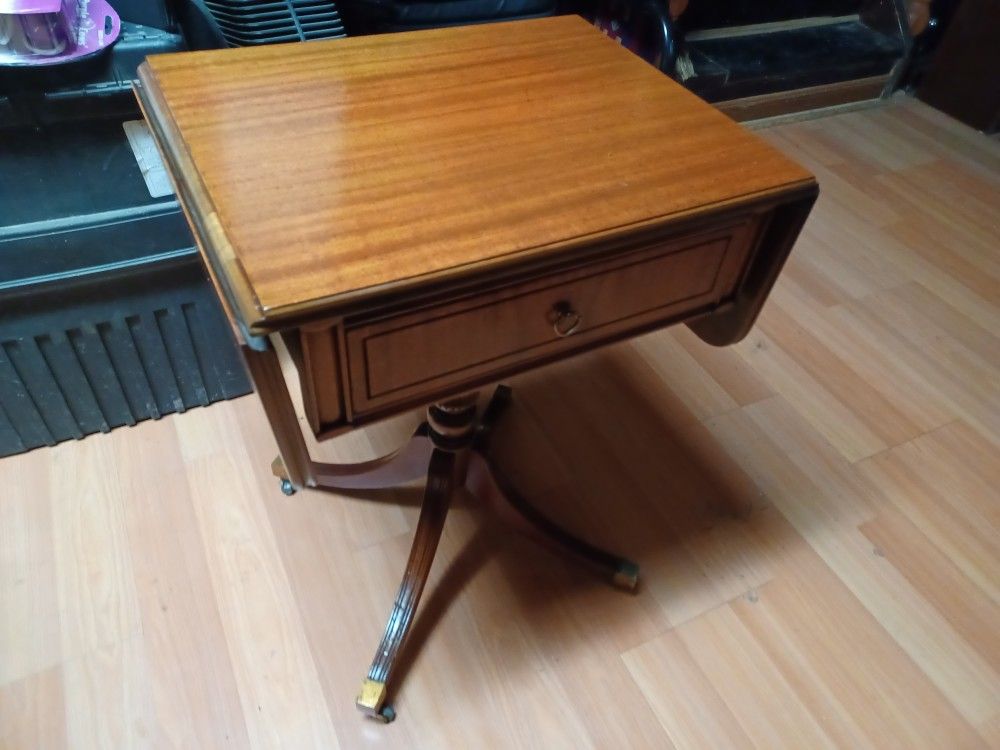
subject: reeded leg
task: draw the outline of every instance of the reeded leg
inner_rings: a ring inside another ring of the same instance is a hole
[[[427,434],[426,424],[422,424],[406,444],[394,453],[370,461],[345,465],[313,462],[313,470],[316,486],[320,488],[353,489],[373,489],[397,486],[425,477],[434,446]]]
[[[316,462],[312,460],[301,431],[276,353],[270,345],[262,351],[245,346],[241,350],[277,442],[280,454],[272,464],[272,471],[280,480],[282,492],[289,495],[304,487],[338,489],[372,489],[399,485],[424,477],[433,446],[429,438],[426,424],[421,425],[407,444],[393,454],[372,461],[344,465]]]
[[[398,486],[424,477],[434,447],[427,433],[426,422],[418,428],[406,445],[391,454],[368,461],[351,464],[338,464],[309,462],[311,477],[306,486],[321,489],[376,489]],[[272,473],[280,479],[282,491],[289,495],[294,494],[295,488],[288,476],[280,455],[272,462]]]
[[[493,468],[487,458],[479,452],[473,452],[469,459],[467,485],[474,495],[491,506],[519,531],[559,554],[567,555],[585,563],[606,574],[614,585],[627,590],[634,590],[637,584],[639,568],[635,562],[603,550],[575,536],[551,520],[514,490]]]
[[[400,650],[404,644],[431,567],[455,487],[456,453],[434,449],[429,464],[428,477],[423,504],[405,573],[382,639],[356,701],[358,708],[371,717],[385,722],[392,721],[395,715],[391,707],[385,705],[389,682]]]

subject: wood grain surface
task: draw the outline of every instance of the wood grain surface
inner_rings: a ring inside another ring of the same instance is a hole
[[[250,396],[0,461],[0,748],[206,748],[595,749],[816,748],[933,750],[1000,747],[1000,555],[996,493],[1000,483],[1000,229],[1000,145],[917,102],[906,99],[868,110],[771,128],[762,135],[819,176],[822,195],[754,331],[736,347],[712,348],[680,326],[517,378],[511,410],[492,437],[493,454],[523,492],[583,536],[636,557],[644,571],[638,595],[628,598],[518,537],[482,527],[487,517],[461,501],[451,510],[414,632],[415,657],[390,726],[363,721],[352,703],[405,564],[418,514],[420,486],[352,498],[307,491],[285,498],[268,468],[277,447],[257,398]],[[355,461],[388,452],[408,439],[419,412],[311,447],[321,460]]]
[[[596,241],[638,227],[714,210],[811,183],[811,175],[757,136],[746,131],[580,19],[568,17],[289,45],[153,56],[141,69],[140,98],[166,153],[197,234],[248,327],[261,327],[301,310],[329,310],[373,291]]]
[[[518,368],[523,370],[603,343],[707,310],[729,296],[752,248],[756,225],[748,223],[638,252],[624,253],[602,263],[593,263],[517,285],[492,289],[456,302],[348,327],[345,334],[352,406],[358,414],[408,399],[436,400],[438,389],[464,388],[480,379],[497,380],[497,373]],[[553,329],[561,305],[579,318],[572,334],[562,337]]]

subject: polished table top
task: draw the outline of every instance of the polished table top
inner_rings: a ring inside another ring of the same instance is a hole
[[[641,227],[713,211],[729,204],[813,183],[808,172],[576,16],[299,44],[152,56],[140,69],[139,97],[165,151],[190,219],[238,320],[248,331],[260,333],[285,328],[304,316],[336,315],[366,297],[550,252],[566,252]]]

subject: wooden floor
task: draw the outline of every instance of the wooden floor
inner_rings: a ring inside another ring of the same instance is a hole
[[[641,561],[644,581],[637,596],[621,594],[502,530],[482,525],[488,517],[468,503],[452,511],[415,635],[415,656],[396,703],[400,719],[386,727],[362,720],[352,704],[392,602],[416,518],[417,486],[357,500],[309,492],[285,498],[268,471],[275,447],[255,396],[0,461],[0,748],[355,748],[959,748],[1000,747],[1000,308],[1000,147],[917,102],[902,100],[889,106],[773,128],[765,136],[816,171],[823,194],[757,328],[736,348],[712,350],[684,329],[651,335],[514,381],[516,404],[496,439],[502,462],[524,491],[585,535]],[[401,441],[415,419],[405,418],[325,445],[323,455],[342,460],[369,457]]]

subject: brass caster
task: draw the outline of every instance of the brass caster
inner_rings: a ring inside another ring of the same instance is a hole
[[[612,579],[613,585],[623,590],[634,591],[638,583],[639,567],[637,563],[627,560],[623,560],[619,565]]]
[[[290,496],[295,494],[296,489],[290,480],[287,473],[281,456],[279,454],[272,462],[271,466],[272,474],[278,478],[280,482],[280,488],[283,494]]]

